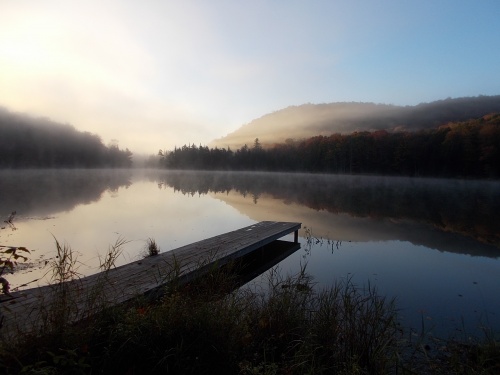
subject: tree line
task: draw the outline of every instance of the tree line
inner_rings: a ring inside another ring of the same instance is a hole
[[[16,114],[0,109],[0,168],[83,168],[118,167],[130,167],[132,163],[132,152],[127,149],[122,151],[115,143],[105,146],[99,136],[88,132],[81,132],[69,125],[64,125],[45,119],[35,119],[27,116]]]
[[[245,145],[235,151],[229,149],[211,148],[207,146],[185,145],[172,151],[159,150],[160,166],[173,169],[282,171],[328,173],[401,175],[410,176],[457,177],[478,178],[500,178],[500,114],[493,114],[476,119],[413,132],[389,132],[384,130],[356,132],[347,135],[335,134],[328,136],[317,136],[302,140],[290,140],[264,148],[257,138],[252,146]]]

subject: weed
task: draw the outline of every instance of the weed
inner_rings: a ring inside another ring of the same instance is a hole
[[[77,272],[78,258],[78,254],[73,251],[69,246],[65,244],[62,247],[58,240],[54,237],[56,248],[56,255],[54,259],[49,263],[52,271],[52,275],[51,279],[52,283],[61,285],[65,282],[73,280],[82,276]]]
[[[13,222],[15,217],[17,213],[16,211],[13,211],[5,221],[4,219],[5,224],[6,222],[12,230],[16,230],[16,228]]]
[[[160,248],[154,239],[150,238],[149,237],[146,241],[146,256],[155,256],[159,254],[160,252]]]
[[[20,246],[10,246],[0,245],[0,284],[2,288],[2,293],[9,295],[10,289],[10,285],[6,278],[2,276],[8,268],[12,273],[18,261],[22,260],[26,262],[28,260],[27,256],[19,254],[21,252],[28,253],[29,255],[30,251],[26,247]],[[13,211],[5,221],[3,222],[7,223],[12,230],[18,229],[15,227],[13,222],[16,215],[16,211]],[[5,227],[0,228],[5,230]]]
[[[120,237],[115,241],[115,243],[108,248],[108,251],[102,260],[100,258],[100,264],[99,269],[103,272],[108,272],[110,269],[115,267],[115,263],[117,259],[122,253],[122,247],[129,242]]]
[[[65,299],[51,299],[53,311],[64,310],[45,331],[22,337],[16,342],[0,342],[0,369],[7,373],[25,372],[30,373],[159,373],[183,374],[206,373],[235,374],[319,374],[323,373],[362,374],[408,373],[419,373],[423,367],[410,361],[402,354],[404,342],[401,328],[398,324],[395,302],[379,295],[373,286],[357,287],[350,278],[339,280],[329,288],[319,289],[303,265],[297,274],[285,277],[277,267],[271,271],[265,293],[253,291],[250,287],[233,288],[239,264],[233,263],[225,267],[213,266],[198,279],[176,284],[175,279],[182,276],[183,266],[174,259],[170,274],[157,274],[160,280],[172,282],[159,299],[138,297],[122,305],[109,308],[103,303],[90,318],[75,323],[68,311],[79,305],[70,289],[66,289]],[[424,368],[431,373],[460,373],[485,374],[499,372],[500,352],[497,341],[492,338],[486,342],[469,343],[447,342],[439,357],[429,356]],[[57,280],[68,280],[78,275],[71,267],[77,266],[76,258],[56,242],[61,262],[55,263]],[[119,238],[104,259],[103,274],[110,270],[124,241]],[[105,287],[95,289],[84,306],[92,306],[105,295]],[[79,286],[73,282],[62,282],[69,287]]]
[[[6,246],[0,245],[0,283],[2,286],[2,292],[5,294],[9,294],[10,286],[7,280],[3,276],[6,269],[13,271],[19,260],[27,261],[28,260],[27,256],[18,254],[19,252],[30,253],[30,251],[24,247],[14,246]]]

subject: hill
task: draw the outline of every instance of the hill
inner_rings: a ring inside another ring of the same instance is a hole
[[[57,123],[45,118],[36,118],[21,114],[10,112],[0,107],[0,168],[60,168],[127,167],[131,166],[131,159],[132,153],[128,150],[121,150],[115,145],[105,146],[98,135],[78,131],[71,125]]]
[[[298,106],[291,106],[263,116],[243,126],[226,136],[211,142],[209,146],[224,148],[228,147],[239,148],[246,144],[250,146],[254,143],[255,138],[259,138],[261,145],[265,147],[277,143],[281,143],[289,139],[300,139],[312,137],[318,135],[330,135],[336,133],[345,134],[360,131],[368,131],[383,130],[392,131],[399,130],[412,131],[433,128],[452,122],[458,122],[481,117],[490,113],[500,112],[500,95],[496,96],[483,96],[448,99],[411,106],[399,106],[383,104],[346,102],[342,103],[318,104],[306,104]]]
[[[385,130],[359,131],[348,134],[333,134],[329,136],[318,135],[301,140],[277,143],[265,148],[256,140],[251,148],[246,145],[234,151],[230,149],[204,146],[186,145],[173,151],[160,153],[160,164],[166,168],[175,169],[214,170],[245,170],[329,173],[395,175],[458,178],[485,178],[498,179],[500,175],[500,113],[494,113],[479,118],[461,122],[450,122],[435,128],[412,131],[405,130],[390,132]]]

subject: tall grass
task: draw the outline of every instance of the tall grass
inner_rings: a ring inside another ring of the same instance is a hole
[[[126,304],[94,310],[99,312],[74,324],[67,310],[83,305],[74,303],[75,294],[67,290],[64,303],[56,299],[53,306],[45,309],[64,308],[55,319],[48,319],[44,329],[13,342],[0,342],[0,371],[4,373],[60,374],[132,374],[155,373],[184,374],[355,374],[418,373],[424,368],[431,373],[494,373],[500,363],[498,347],[493,339],[489,345],[450,348],[452,355],[429,360],[424,365],[406,360],[402,352],[405,348],[404,335],[398,323],[395,302],[379,295],[373,286],[357,287],[350,278],[340,280],[327,289],[318,289],[304,267],[297,275],[285,276],[277,269],[270,273],[267,287],[260,290],[247,287],[235,289],[238,268],[236,263],[223,268],[214,267],[207,275],[183,285],[172,282],[158,300],[140,296]],[[54,264],[57,274],[56,281],[67,280],[66,276],[73,275],[64,264]],[[73,264],[74,257],[66,253],[67,248],[61,247],[61,258]],[[110,251],[109,260],[119,251],[120,240]],[[93,301],[99,301],[100,288],[94,289]],[[105,262],[107,271],[112,267],[112,262]],[[175,281],[174,271],[169,280]],[[69,287],[78,284],[62,283]]]

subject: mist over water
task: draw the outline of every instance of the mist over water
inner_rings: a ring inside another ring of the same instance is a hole
[[[27,264],[20,264],[17,271],[6,276],[13,288],[33,287],[47,282],[50,274],[45,263],[55,256],[55,239],[70,246],[79,256],[78,272],[85,275],[95,272],[108,247],[121,237],[128,241],[116,265],[127,263],[142,257],[147,238],[154,238],[162,252],[264,220],[301,222],[300,240],[302,248],[281,262],[278,267],[285,273],[295,273],[304,263],[320,287],[327,287],[339,278],[350,278],[361,287],[369,282],[377,286],[381,294],[397,298],[404,324],[420,327],[421,321],[441,335],[462,334],[466,331],[475,331],[483,323],[498,330],[500,326],[500,303],[496,297],[496,289],[500,280],[500,183],[491,181],[472,181],[361,176],[219,172],[200,172],[105,170],[0,171],[0,213],[3,222],[13,210],[17,212],[13,227],[3,223],[0,233],[0,245],[24,246],[33,251]]]

